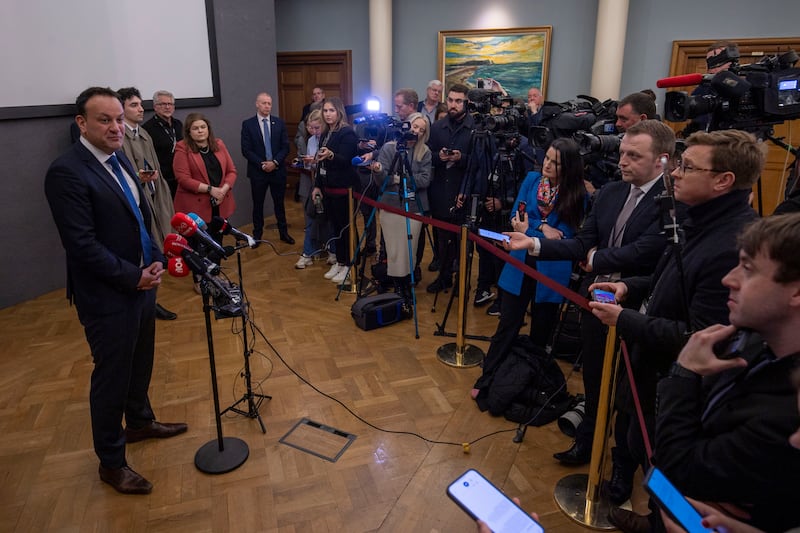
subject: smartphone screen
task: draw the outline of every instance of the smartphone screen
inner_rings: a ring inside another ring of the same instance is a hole
[[[592,290],[592,296],[595,301],[601,303],[608,303],[617,304],[614,293],[598,289]]]
[[[479,519],[486,523],[494,533],[544,533],[544,528],[482,475],[474,469],[470,469],[454,481],[447,489],[448,496],[453,500],[474,519]]]
[[[481,228],[479,231],[479,235],[486,238],[498,241],[509,241],[510,237],[501,233],[499,233]]]
[[[675,487],[664,475],[660,470],[654,467],[650,469],[645,481],[645,487],[663,509],[669,514],[671,518],[689,533],[698,533],[714,531],[701,526],[702,516]]]

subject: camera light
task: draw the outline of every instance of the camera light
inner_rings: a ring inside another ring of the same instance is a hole
[[[375,113],[380,111],[380,99],[374,96],[368,98],[365,103],[365,107],[367,112],[371,113]]]

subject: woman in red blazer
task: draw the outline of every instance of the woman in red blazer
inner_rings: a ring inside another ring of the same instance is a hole
[[[173,165],[174,172],[178,187],[174,200],[175,212],[194,212],[208,223],[214,216],[229,217],[234,213],[235,201],[231,191],[237,177],[237,172],[228,150],[222,140],[215,138],[210,123],[206,117],[199,113],[189,113],[184,123],[184,139],[176,144]]]

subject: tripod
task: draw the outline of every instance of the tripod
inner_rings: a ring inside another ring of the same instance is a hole
[[[376,200],[380,201],[386,195],[397,195],[407,215],[410,211],[409,202],[416,201],[418,211],[422,211],[421,204],[417,196],[417,189],[408,157],[407,145],[404,139],[399,139],[393,143],[384,145],[381,155],[385,149],[393,147],[395,151],[390,163],[386,169],[386,175]],[[415,325],[415,337],[419,338],[414,272],[413,237],[409,218],[405,217],[407,252],[409,265],[411,310]],[[396,291],[406,299],[410,295],[405,294],[405,280],[396,280],[395,285]],[[373,207],[366,223],[367,228],[374,222],[374,218],[377,208]],[[397,192],[386,192],[390,185],[398,188]],[[358,250],[367,232],[366,230],[359,241]],[[355,256],[352,261],[356,260]]]
[[[518,140],[518,135],[512,137],[507,141],[506,134],[495,136],[488,130],[479,129],[472,132],[470,152],[471,156],[459,196],[464,199],[471,192],[470,213],[467,218],[468,231],[474,232],[478,221],[488,222],[492,229],[499,231],[506,229],[504,225],[508,219],[508,211],[513,204],[519,181],[521,165],[515,165],[519,155],[526,156],[511,141]],[[469,242],[466,249],[466,288],[464,296],[465,302],[469,293],[474,251],[474,244]],[[442,336],[456,336],[445,332],[445,327],[456,292],[451,294],[441,325],[437,322],[437,329],[434,334]],[[501,205],[497,209],[492,199],[492,209],[485,208],[481,210],[481,206],[487,198],[498,199]],[[475,340],[491,340],[485,336],[464,335]],[[433,303],[433,312],[438,298],[438,292]],[[502,141],[498,149],[498,141]]]
[[[266,429],[259,412],[259,408],[264,399],[272,399],[271,396],[252,392],[252,386],[250,364],[250,356],[252,352],[248,343],[247,327],[249,323],[248,306],[243,286],[243,279],[241,257],[240,249],[237,249],[237,264],[239,279],[239,288],[241,292],[241,316],[243,343],[244,371],[243,375],[245,382],[246,390],[243,396],[233,404],[225,409],[219,414],[221,415],[229,411],[251,418],[257,419],[261,428],[262,433],[266,434]],[[238,407],[241,404],[246,402],[247,406],[246,411]]]

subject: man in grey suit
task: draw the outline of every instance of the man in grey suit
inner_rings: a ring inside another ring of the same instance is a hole
[[[264,203],[267,190],[270,191],[278,227],[280,240],[292,245],[296,241],[289,235],[284,204],[287,176],[285,161],[289,151],[288,135],[284,122],[271,114],[272,98],[268,93],[258,93],[255,104],[258,114],[242,122],[241,139],[241,151],[247,162],[247,176],[250,180],[253,206],[253,237],[260,242],[262,237],[264,222]]]
[[[117,93],[108,88],[90,87],[76,99],[77,121],[82,137],[52,163],[45,176],[45,193],[66,254],[67,268],[67,297],[75,305],[93,356],[94,368],[91,378],[90,407],[94,449],[100,461],[99,478],[123,494],[148,494],[153,485],[128,466],[125,455],[126,442],[171,437],[186,431],[188,425],[157,422],[149,401],[148,392],[153,365],[155,329],[155,293],[164,271],[164,257],[149,232],[151,213],[133,168],[121,150],[124,133],[123,109]],[[124,415],[126,428],[121,428]]]

